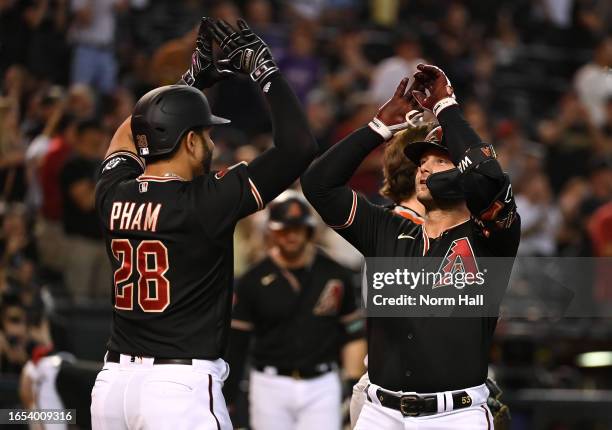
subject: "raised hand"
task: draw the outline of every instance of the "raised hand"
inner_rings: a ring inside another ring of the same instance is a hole
[[[412,91],[414,97],[422,108],[432,112],[436,115],[443,109],[451,105],[457,104],[452,86],[446,74],[438,67],[432,65],[418,64],[417,71],[414,76],[416,82],[418,82],[420,87]],[[428,90],[429,94],[428,96],[424,90]]]
[[[215,61],[212,48],[212,42],[213,36],[210,28],[211,24],[211,20],[203,16],[198,32],[196,47],[192,55],[191,63],[189,68],[182,76],[182,81],[187,85],[200,89],[209,88],[219,81],[234,76],[234,72],[230,68],[228,59]]]
[[[253,81],[260,83],[267,77],[277,71],[278,68],[266,43],[249,28],[245,21],[241,20],[237,20],[238,30],[234,29],[231,25],[222,20],[212,22],[211,30],[214,37],[218,43],[225,57],[234,69],[250,76]]]
[[[379,109],[377,114],[369,124],[370,128],[377,132],[386,140],[390,139],[397,132],[415,125],[422,117],[421,109],[412,92],[422,88],[422,84],[415,80],[407,92],[409,78],[406,77],[401,80],[397,87],[393,96]]]

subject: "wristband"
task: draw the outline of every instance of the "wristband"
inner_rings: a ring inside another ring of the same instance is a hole
[[[385,124],[379,119],[375,117],[368,125],[371,129],[380,135],[386,141],[393,137],[393,133],[386,124]]]
[[[457,105],[458,103],[454,97],[447,97],[442,99],[437,102],[436,103],[433,108],[433,114],[437,117],[441,111],[450,106]]]

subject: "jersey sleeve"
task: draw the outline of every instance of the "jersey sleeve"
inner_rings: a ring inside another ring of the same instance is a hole
[[[101,216],[107,198],[111,192],[114,186],[123,181],[136,178],[144,172],[145,166],[142,160],[136,154],[126,151],[120,151],[110,154],[102,163],[98,176],[96,187],[96,209]]]
[[[209,236],[215,238],[231,232],[238,220],[264,208],[264,203],[256,185],[250,177],[246,162],[242,162],[223,170],[194,179],[193,199],[201,224]]]
[[[334,209],[345,214],[343,218],[335,218],[344,220],[343,224],[331,225],[327,224],[349,242],[366,257],[370,257],[384,255],[383,243],[393,237],[395,233],[399,231],[402,218],[395,216],[384,208],[373,204],[364,197],[355,191],[351,189],[352,195],[350,206],[345,206],[337,205]]]

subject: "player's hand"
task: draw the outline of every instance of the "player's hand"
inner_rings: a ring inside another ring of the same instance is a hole
[[[212,41],[213,37],[210,27],[210,19],[203,16],[198,32],[196,43],[196,48],[192,55],[191,64],[188,70],[182,75],[182,79],[185,84],[192,86],[201,90],[212,86],[219,81],[234,76],[234,72],[230,70],[229,59],[215,61],[212,48]]]
[[[253,33],[244,20],[240,19],[237,22],[238,26],[238,30],[234,29],[231,25],[222,20],[212,21],[211,30],[225,57],[234,69],[250,76],[253,81],[260,83],[267,77],[276,72],[278,68],[267,45],[260,37]]]
[[[385,140],[389,140],[395,133],[415,125],[422,117],[421,109],[412,92],[423,88],[421,83],[415,80],[409,89],[407,90],[409,79],[406,77],[400,81],[393,96],[380,108],[373,120],[369,123],[369,127],[382,136]]]
[[[420,87],[412,91],[413,96],[422,108],[432,112],[437,116],[442,109],[451,105],[457,104],[453,88],[446,74],[438,67],[432,65],[418,64],[417,71],[414,76],[416,82],[418,82]],[[427,90],[428,96],[423,90]]]

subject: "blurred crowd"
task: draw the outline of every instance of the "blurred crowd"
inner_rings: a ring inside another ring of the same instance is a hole
[[[75,301],[108,300],[110,271],[94,209],[94,193],[97,170],[113,132],[130,113],[136,99],[153,87],[176,82],[188,65],[201,15],[234,21],[241,15],[271,47],[280,67],[305,107],[312,129],[321,146],[328,147],[368,122],[402,77],[412,74],[418,62],[433,62],[448,72],[467,119],[485,141],[493,143],[502,164],[511,177],[524,230],[518,254],[526,256],[612,256],[612,39],[611,32],[612,4],[605,0],[369,0],[259,0],[225,1],[167,0],[0,0],[0,289],[2,293],[0,345],[0,373],[17,372],[33,351],[49,342],[41,314],[51,297]],[[251,159],[270,145],[271,125],[259,90],[248,80],[234,78],[206,91],[215,113],[232,119],[232,126],[215,130],[215,169]],[[264,233],[260,216],[245,220],[236,230],[236,270],[238,275],[261,256]],[[351,182],[354,187],[376,202],[386,202],[380,195],[382,150],[369,156]],[[352,250],[331,233],[322,232],[334,254],[354,268],[360,265]]]

